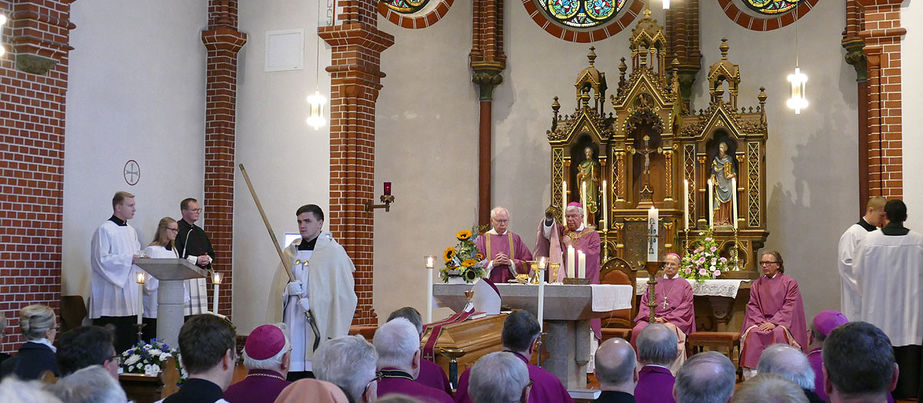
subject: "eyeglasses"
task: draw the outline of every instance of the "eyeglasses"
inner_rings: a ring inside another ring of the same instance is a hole
[[[168,228],[170,227],[166,228],[166,230],[176,232],[178,232],[178,228]]]
[[[200,208],[196,208],[198,209],[186,209],[187,211],[196,212],[200,212],[204,209]]]
[[[760,262],[758,263],[762,266],[769,266],[779,264],[778,262]]]

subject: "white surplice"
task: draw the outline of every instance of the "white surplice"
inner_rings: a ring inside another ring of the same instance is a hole
[[[107,220],[95,232],[92,238],[90,256],[92,273],[91,278],[91,294],[89,304],[89,318],[96,319],[103,316],[114,317],[136,316],[140,309],[138,297],[138,286],[136,280],[136,273],[141,272],[140,268],[132,264],[133,256],[140,254],[140,244],[135,230],[131,225],[120,226],[111,221]]]
[[[859,289],[861,312],[858,319],[872,324],[880,328],[890,339],[893,346],[919,345],[923,339],[923,271],[923,235],[912,230],[906,235],[885,235],[880,229],[867,234],[858,249],[853,262]]]
[[[858,286],[853,267],[854,258],[860,243],[866,236],[869,232],[865,228],[858,224],[853,224],[844,233],[839,240],[838,249],[838,270],[841,280],[841,299],[840,311],[850,320],[857,320],[860,313],[860,305],[858,302]]]

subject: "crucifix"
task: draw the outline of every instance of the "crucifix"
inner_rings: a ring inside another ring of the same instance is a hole
[[[643,146],[644,148],[639,150],[633,148],[629,150],[633,154],[638,153],[644,155],[644,164],[642,174],[642,184],[640,194],[642,202],[651,202],[653,193],[653,191],[650,186],[650,154],[663,152],[661,148],[652,149],[650,145],[651,137],[646,133],[642,138]]]

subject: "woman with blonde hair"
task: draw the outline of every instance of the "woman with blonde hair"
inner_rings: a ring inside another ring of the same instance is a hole
[[[23,380],[38,380],[44,371],[51,371],[55,376],[59,376],[56,360],[56,349],[53,344],[56,334],[56,317],[52,309],[46,305],[34,304],[22,308],[19,312],[19,324],[22,335],[27,340],[20,348],[17,354],[0,365],[0,379],[10,375],[14,375]]]
[[[178,232],[178,223],[172,217],[163,217],[159,222],[154,240],[144,249],[143,254],[148,257],[153,258],[178,258],[179,254],[175,247],[174,242]],[[148,274],[146,276],[144,289],[143,304],[144,310],[143,315],[145,325],[143,331],[143,338],[149,340],[156,336],[156,323],[158,303],[157,302],[159,281]]]

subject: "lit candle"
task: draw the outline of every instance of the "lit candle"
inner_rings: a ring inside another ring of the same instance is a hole
[[[433,278],[433,270],[434,266],[435,258],[434,256],[425,256],[426,278],[426,288],[427,292],[426,305],[426,323],[432,323]]]
[[[731,217],[733,224],[734,230],[738,229],[737,210],[737,192],[736,177],[731,179],[732,203],[732,213]]]
[[[587,208],[586,182],[584,181],[582,184],[581,200],[582,206],[584,210],[583,219],[583,226],[588,228],[588,214],[589,212]]]
[[[145,274],[142,272],[138,272],[136,276],[136,280],[138,285],[138,302],[137,321],[137,325],[142,325],[143,303],[143,288],[145,280]]]
[[[567,263],[566,272],[568,278],[575,278],[574,274],[575,266],[575,251],[573,246],[568,246],[567,253]]]
[[[543,326],[544,302],[544,290],[545,282],[543,276],[543,271],[541,272],[542,276],[539,280],[538,300],[537,321],[540,327],[540,331],[542,330]],[[542,267],[541,262],[539,267]]]
[[[713,195],[714,197],[713,190],[714,183],[710,178],[707,183],[708,183],[708,203],[707,207],[708,213],[708,227],[711,228],[713,227]]]
[[[658,262],[658,252],[659,214],[659,210],[652,206],[648,211],[648,245],[647,262]]]
[[[567,185],[566,181],[562,181],[562,209],[567,207]]]
[[[577,251],[577,255],[578,269],[577,278],[586,278],[586,254],[582,251]]]
[[[687,179],[684,179],[683,206],[684,204],[684,227],[685,231],[689,231],[689,212],[688,193],[688,189],[689,183]]]
[[[607,226],[607,218],[608,214],[607,197],[608,190],[607,186],[607,182],[605,179],[603,182],[602,197],[603,207],[602,211],[603,223],[603,230],[606,231],[608,227]]]
[[[219,291],[219,286],[222,281],[222,274],[216,271],[215,271],[213,275],[213,307],[212,311],[217,314],[218,313]]]
[[[389,182],[384,182],[383,187],[384,187],[383,192],[383,194],[387,196],[392,194],[392,183],[388,181]]]

